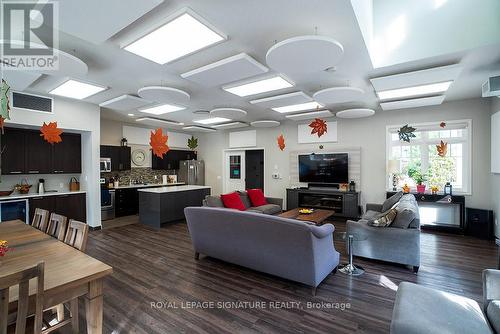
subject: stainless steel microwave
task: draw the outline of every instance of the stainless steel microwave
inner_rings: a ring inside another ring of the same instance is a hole
[[[109,158],[100,158],[100,172],[111,172],[111,159]]]

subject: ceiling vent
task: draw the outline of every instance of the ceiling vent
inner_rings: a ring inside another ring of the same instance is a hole
[[[53,100],[52,98],[22,93],[16,92],[12,92],[12,104],[13,108],[18,108],[26,110],[41,112],[48,113],[53,113]]]
[[[485,97],[500,96],[500,76],[495,76],[497,77],[490,77],[482,86],[482,97]]]

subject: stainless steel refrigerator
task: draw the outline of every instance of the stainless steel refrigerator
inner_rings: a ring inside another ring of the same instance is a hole
[[[192,160],[183,160],[185,161],[180,161],[178,175],[178,182],[184,182],[188,185],[205,185],[205,180],[204,161]]]

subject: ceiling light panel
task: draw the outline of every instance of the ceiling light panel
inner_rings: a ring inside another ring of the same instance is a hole
[[[212,124],[227,122],[231,121],[231,119],[220,117],[214,117],[212,118],[202,119],[198,120],[194,120],[195,123],[207,125]]]
[[[298,121],[303,120],[314,119],[319,117],[323,117],[324,118],[333,116],[333,114],[328,110],[322,110],[320,111],[315,111],[303,113],[288,115],[286,115],[286,118]]]
[[[146,113],[155,115],[159,115],[177,111],[183,110],[186,108],[185,107],[168,104],[162,104],[160,105],[156,105],[156,106],[138,109],[139,112]]]
[[[418,96],[434,94],[446,92],[452,83],[452,81],[443,82],[423,85],[389,90],[382,91],[378,91],[377,94],[380,100],[398,99],[402,98]]]
[[[251,104],[255,104],[260,107],[267,108],[271,108],[292,105],[304,103],[308,102],[313,101],[312,98],[307,95],[301,91],[296,92],[274,96],[254,100],[250,101]]]
[[[197,15],[191,11],[185,11],[167,23],[142,37],[136,41],[124,47],[125,50],[160,64],[165,64],[219,42],[224,41],[227,37],[218,32],[207,23]]]
[[[300,111],[318,109],[318,108],[322,108],[325,106],[313,101],[312,102],[308,102],[299,104],[292,105],[280,107],[273,108],[271,109],[280,113],[287,113]]]
[[[242,97],[259,94],[263,93],[282,89],[289,88],[294,85],[280,76],[274,76],[270,77],[256,81],[223,87],[222,89],[226,90],[228,92]]]
[[[251,77],[268,72],[268,68],[257,61],[245,53],[241,53],[234,56],[229,57],[196,69],[181,74],[181,77],[205,86],[217,86]]]
[[[424,106],[439,105],[444,101],[445,97],[444,95],[435,96],[422,98],[410,99],[397,101],[385,102],[379,104],[383,110],[393,110],[398,109],[415,108]]]
[[[78,81],[70,79],[54,89],[49,92],[50,94],[62,96],[77,99],[84,99],[107,89],[106,87],[99,86]]]
[[[144,106],[150,103],[150,102],[144,99],[135,96],[129,95],[124,95],[117,97],[101,103],[99,106],[115,110],[124,111],[132,110],[133,109]]]

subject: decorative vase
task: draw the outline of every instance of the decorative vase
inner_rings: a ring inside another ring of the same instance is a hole
[[[422,184],[418,185],[417,186],[417,193],[421,194],[425,193],[426,185]]]

